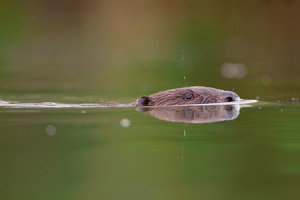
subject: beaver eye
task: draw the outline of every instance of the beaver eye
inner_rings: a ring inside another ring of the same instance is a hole
[[[193,95],[191,94],[186,94],[185,96],[185,100],[189,100],[193,99]]]

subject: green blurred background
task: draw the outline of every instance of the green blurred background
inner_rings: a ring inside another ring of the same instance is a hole
[[[208,124],[192,124],[172,123],[155,119],[147,113],[136,112],[135,108],[25,108],[0,108],[0,181],[1,188],[0,199],[139,199],[281,199],[299,199],[300,171],[299,80],[300,76],[300,6],[299,0],[263,0],[161,1],[155,0],[149,1],[45,0],[12,1],[4,0],[0,4],[0,100],[27,102],[95,103],[108,101],[129,102],[140,96],[171,88],[194,85],[203,85],[236,91],[242,98],[285,103],[279,104],[253,104],[240,110],[240,114],[235,120]],[[122,126],[122,120],[129,121],[128,126]]]
[[[205,85],[235,91],[243,98],[259,98],[263,100],[275,100],[292,97],[299,95],[300,60],[300,3],[296,0],[224,1],[220,0],[206,1],[185,1],[181,0],[169,1],[131,1],[63,0],[30,0],[25,2],[21,1],[1,1],[0,6],[0,93],[2,98],[17,95],[45,95],[45,99],[65,96],[74,97],[94,96],[90,99],[80,99],[87,101],[132,101],[139,96],[171,88],[194,85]],[[231,75],[225,75],[232,70]]]

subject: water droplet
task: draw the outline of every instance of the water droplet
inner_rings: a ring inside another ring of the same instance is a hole
[[[226,63],[222,65],[221,70],[222,75],[226,78],[232,79],[230,78],[236,78],[243,79],[247,74],[247,68],[244,64],[240,63]]]
[[[120,125],[123,127],[129,127],[131,125],[131,121],[128,119],[125,118],[120,120]]]
[[[54,125],[48,125],[45,130],[46,134],[49,136],[54,136],[56,133],[56,129]]]

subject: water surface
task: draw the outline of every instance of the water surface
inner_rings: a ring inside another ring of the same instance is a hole
[[[300,16],[298,0],[278,1],[273,0],[251,1],[183,1],[92,1],[45,1],[4,1],[0,8],[0,199],[76,200],[155,199],[201,199],[208,200],[221,199],[236,200],[299,199],[300,171],[300,81]],[[243,99],[256,99],[260,102],[235,106],[178,107],[174,109],[161,109],[111,108],[100,106],[99,103],[113,101],[121,103],[134,102],[138,97],[155,93],[163,90],[195,85],[212,87],[235,92]]]
[[[280,199],[284,198],[293,199],[300,195],[298,188],[300,181],[300,162],[298,158],[300,151],[300,129],[299,125],[300,111],[300,104],[292,104],[266,103],[258,102],[245,107],[241,107],[239,115],[233,120],[210,123],[187,123],[169,122],[152,117],[148,112],[138,112],[134,108],[1,108],[1,173],[3,184],[1,196],[7,199],[242,199]]]

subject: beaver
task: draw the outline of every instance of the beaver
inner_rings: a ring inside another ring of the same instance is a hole
[[[210,87],[196,86],[189,87],[177,88],[159,92],[148,96],[143,96],[139,98],[134,102],[126,104],[122,104],[114,102],[110,102],[97,104],[67,104],[50,102],[32,103],[13,103],[6,101],[0,100],[0,107],[31,108],[47,108],[52,107],[59,108],[64,107],[62,108],[73,107],[77,108],[90,107],[138,107],[151,106],[155,107],[164,106],[187,105],[200,104],[217,103],[239,101],[240,97],[235,93],[230,91],[226,91]]]
[[[199,86],[193,86],[189,87],[186,87],[167,90],[156,93],[149,96],[143,96],[137,99],[137,101],[131,105],[138,106],[168,106],[181,105],[200,104],[217,103],[228,102],[239,101],[240,97],[235,93],[231,91],[226,91],[219,89],[209,87]]]

